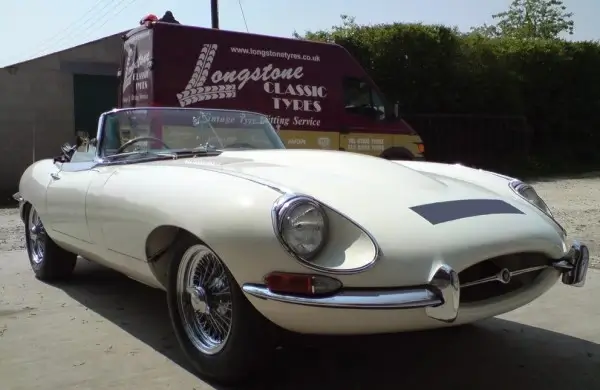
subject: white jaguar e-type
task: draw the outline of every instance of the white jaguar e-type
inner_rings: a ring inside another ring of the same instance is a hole
[[[103,264],[147,285],[166,290],[172,324],[183,350],[199,373],[227,383],[244,378],[263,362],[258,353],[269,352],[280,329],[307,334],[367,334],[408,331],[469,323],[511,311],[536,299],[561,279],[566,285],[583,286],[589,262],[588,248],[580,243],[567,244],[564,230],[532,187],[518,180],[465,166],[411,161],[394,161],[341,151],[286,150],[265,115],[241,111],[171,108],[135,108],[109,111],[100,117],[97,138],[83,143],[78,149],[65,147],[63,156],[34,163],[24,172],[15,199],[19,200],[31,268],[40,280],[51,281],[71,276],[78,256]]]

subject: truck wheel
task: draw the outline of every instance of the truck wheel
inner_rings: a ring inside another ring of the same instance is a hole
[[[206,378],[224,384],[231,385],[247,379],[265,365],[274,348],[272,334],[274,325],[256,311],[244,295],[224,263],[210,248],[195,238],[185,237],[179,244],[169,270],[167,291],[169,312],[176,336],[183,351],[197,373]]]
[[[75,267],[77,259],[77,255],[60,248],[47,234],[40,218],[37,212],[33,206],[29,205],[25,211],[26,219],[25,225],[26,245],[31,267],[36,277],[41,280],[49,282],[59,280],[66,279],[71,276]]]
[[[413,160],[412,156],[410,156],[403,154],[399,154],[401,155],[395,155],[385,156],[384,158],[388,159],[389,160],[394,160],[409,161]]]
[[[385,150],[379,157],[389,160],[400,160],[409,161],[414,159],[414,156],[407,149],[398,147],[395,147]]]

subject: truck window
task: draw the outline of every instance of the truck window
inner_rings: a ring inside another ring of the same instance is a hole
[[[374,91],[371,85],[360,79],[356,78],[345,78],[343,86],[345,110],[349,113],[369,117],[378,120],[383,120],[386,116],[385,107],[382,99],[376,91]]]

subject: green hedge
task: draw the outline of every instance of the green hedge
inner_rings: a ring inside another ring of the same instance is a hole
[[[493,116],[497,115],[524,116],[533,131],[528,169],[553,173],[600,168],[600,134],[597,130],[600,126],[600,44],[593,42],[574,42],[542,40],[490,39],[479,36],[464,34],[444,26],[412,24],[390,24],[386,25],[364,26],[352,25],[329,32],[308,33],[306,38],[338,43],[346,47],[363,65],[391,102],[400,101],[401,112],[408,116],[427,113]]]

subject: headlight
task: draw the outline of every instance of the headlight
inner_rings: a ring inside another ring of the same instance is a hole
[[[318,254],[325,244],[327,240],[328,226],[327,217],[325,212],[320,204],[311,198],[297,195],[292,196],[288,195],[277,202],[273,210],[274,226],[279,239],[284,246],[294,255],[302,260],[309,260]]]
[[[553,216],[550,210],[547,205],[537,193],[534,188],[530,185],[515,179],[511,181],[509,185],[513,191],[523,198],[528,201],[549,216],[553,218]]]

